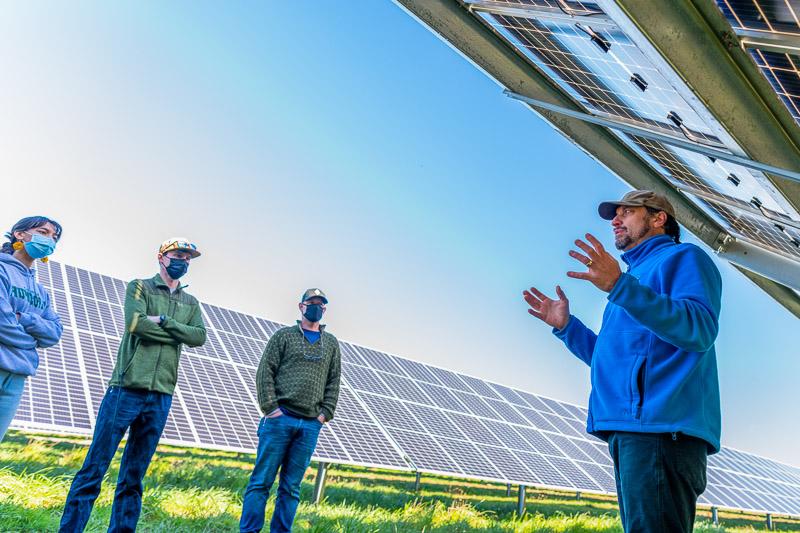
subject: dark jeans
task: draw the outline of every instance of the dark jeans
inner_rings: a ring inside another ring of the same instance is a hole
[[[300,487],[304,474],[310,463],[322,425],[319,421],[302,419],[286,414],[281,416],[261,419],[258,430],[259,441],[255,466],[244,495],[240,529],[242,533],[260,532],[265,522],[265,509],[270,490],[280,466],[280,480],[270,529],[272,533],[290,533],[300,498]]]
[[[610,434],[608,445],[614,464],[618,499],[622,524],[626,533],[668,533],[689,532],[693,530],[697,498],[706,488],[707,445],[705,441],[681,434],[658,434],[615,432]]]
[[[98,414],[92,443],[82,466],[74,479],[67,497],[59,531],[66,533],[82,532],[88,521],[94,503],[100,491],[103,478],[126,430],[130,428],[129,436],[122,457],[108,532],[134,532],[141,510],[143,488],[142,482],[166,422],[173,396],[162,393],[116,387],[110,387],[102,401]]]

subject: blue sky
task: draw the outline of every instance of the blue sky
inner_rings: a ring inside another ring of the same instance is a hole
[[[187,235],[205,252],[187,275],[192,290],[200,299],[285,322],[294,320],[298,295],[309,286],[321,286],[332,298],[327,318],[331,332],[351,341],[583,405],[589,392],[588,368],[568,353],[544,326],[528,315],[520,291],[534,284],[542,288],[563,284],[576,315],[597,328],[605,296],[588,284],[564,276],[574,261],[566,255],[573,240],[589,230],[611,247],[610,227],[596,216],[596,203],[620,196],[629,188],[520,104],[503,96],[501,88],[390,1],[367,0],[341,3],[240,3],[235,6],[207,3],[84,3],[77,5],[19,3],[9,6],[0,22],[0,61],[2,106],[0,167],[5,191],[3,227],[30,213],[47,213],[66,226],[56,259],[126,279],[153,273],[157,243],[172,235]],[[796,347],[797,320],[725,263],[718,263],[724,279],[723,314],[717,348],[723,404],[723,443],[797,464],[800,359]]]

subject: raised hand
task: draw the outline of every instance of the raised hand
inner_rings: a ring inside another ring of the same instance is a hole
[[[554,328],[562,329],[566,326],[570,316],[569,305],[569,301],[560,286],[556,286],[556,292],[559,299],[553,300],[534,287],[529,290],[523,291],[523,297],[531,308],[528,312]]]
[[[591,245],[579,239],[574,244],[586,253],[585,255],[573,250],[569,251],[569,255],[584,265],[588,267],[588,271],[584,272],[568,271],[567,276],[592,282],[596,287],[606,292],[610,292],[622,274],[618,261],[604,249],[603,245],[593,236],[587,232],[585,236]]]

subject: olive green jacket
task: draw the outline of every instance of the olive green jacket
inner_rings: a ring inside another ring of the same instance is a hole
[[[177,381],[177,373],[182,344],[193,347],[205,344],[206,332],[199,303],[196,298],[185,292],[182,285],[172,293],[160,275],[156,274],[153,278],[132,280],[127,287],[124,306],[125,330],[120,343],[115,367],[109,385],[160,392],[172,395]],[[149,320],[147,316],[163,316],[161,325]]]

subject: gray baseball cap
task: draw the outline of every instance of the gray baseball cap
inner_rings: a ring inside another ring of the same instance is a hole
[[[321,298],[324,304],[328,304],[328,299],[322,290],[317,288],[310,288],[305,291],[302,296],[300,302],[304,302],[312,298]]]
[[[648,207],[663,211],[675,218],[675,213],[674,208],[665,196],[650,190],[634,190],[625,194],[621,200],[617,201],[610,201],[602,202],[598,207],[598,213],[603,219],[612,220],[616,215],[616,211],[619,206],[638,207]]]

